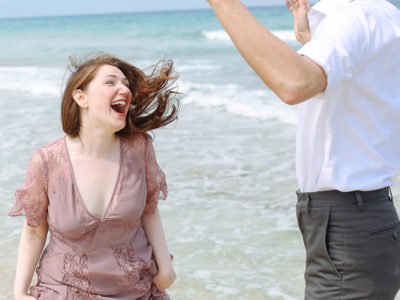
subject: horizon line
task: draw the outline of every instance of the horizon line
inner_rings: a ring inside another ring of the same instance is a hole
[[[149,13],[158,13],[173,12],[177,12],[208,11],[212,11],[212,8],[200,7],[198,8],[176,9],[154,10],[146,10],[126,12],[101,12],[87,13],[65,14],[58,14],[40,15],[24,16],[4,17],[0,16],[0,20],[16,20],[27,19],[46,18],[69,17],[78,17],[91,16],[114,15],[132,14]],[[259,8],[276,7],[285,7],[285,5],[274,4],[276,5],[260,5],[248,6],[249,9]]]
[[[212,11],[211,7],[200,7],[196,8],[176,9],[154,10],[143,10],[127,12],[99,12],[89,13],[57,14],[42,15],[24,16],[20,16],[6,17],[0,16],[0,21],[5,20],[12,20],[33,19],[46,18],[69,17],[77,17],[92,16],[115,15],[134,14],[149,13],[182,12],[205,11]],[[285,4],[274,4],[270,5],[266,4],[267,5],[256,5],[248,6],[249,9],[264,8],[281,7],[285,7]],[[400,0],[386,0],[391,3],[400,9]]]

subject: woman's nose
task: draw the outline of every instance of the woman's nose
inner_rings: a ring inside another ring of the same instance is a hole
[[[129,88],[130,87],[128,87],[124,84],[121,83],[119,89],[120,94],[124,95],[128,95],[132,93],[131,92]]]

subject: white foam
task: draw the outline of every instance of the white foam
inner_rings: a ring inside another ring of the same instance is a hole
[[[61,69],[45,67],[29,66],[14,67],[0,66],[0,90],[26,92],[35,95],[44,95],[59,96],[61,92],[61,84],[63,76],[63,70]]]
[[[193,64],[179,64],[179,65],[176,69],[176,70],[179,74],[179,72],[198,71],[212,71],[217,70],[222,68],[220,67],[222,66],[209,63],[211,64],[191,63]]]
[[[203,31],[202,33],[208,40],[225,41],[230,41],[230,37],[229,36],[226,32],[222,30],[217,30],[219,31]]]
[[[276,288],[272,287],[271,286],[268,290],[268,295],[272,297],[279,297],[285,300],[295,300],[299,298],[295,298],[288,295],[284,292]]]
[[[195,278],[211,278],[212,276],[212,271],[206,270],[198,270],[194,272],[192,276]]]
[[[219,108],[224,111],[231,114],[264,120],[271,119],[278,119],[285,123],[296,124],[297,116],[297,110],[293,107],[283,104],[276,95],[266,88],[262,90],[253,90],[234,84],[221,85],[211,84],[196,83],[184,81],[180,81],[178,84],[183,95],[183,102],[192,104],[211,109]]]
[[[292,42],[297,41],[295,35],[294,31],[292,30],[274,30],[276,31],[272,31],[272,33],[282,40],[286,41],[287,42]]]
[[[218,31],[203,31],[202,33],[206,38],[206,39],[214,41],[230,41],[230,37],[229,36],[225,31],[221,30],[216,30]],[[279,38],[287,42],[292,42],[296,41],[295,35],[293,30],[273,30],[275,31],[270,31]]]

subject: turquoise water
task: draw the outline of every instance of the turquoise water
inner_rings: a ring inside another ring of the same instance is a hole
[[[283,105],[270,90],[265,87],[243,60],[210,10],[195,11],[36,18],[0,20],[0,165],[1,216],[0,235],[0,299],[12,299],[12,288],[16,259],[16,251],[23,218],[5,217],[12,204],[14,190],[22,185],[28,158],[35,149],[63,135],[59,119],[60,98],[68,57],[72,55],[81,56],[93,51],[105,51],[125,59],[146,70],[162,58],[173,59],[180,78],[177,83],[182,94],[179,120],[167,128],[155,132],[155,146],[159,163],[166,173],[169,186],[169,198],[160,206],[169,247],[175,258],[174,264],[178,275],[177,282],[168,290],[173,300],[299,299],[303,297],[304,252],[300,235],[297,228],[294,209],[296,184],[294,167],[296,108]],[[253,13],[275,34],[297,50],[299,46],[294,37],[292,17],[286,7],[252,8]],[[399,190],[396,184],[394,191],[397,206]]]
[[[0,20],[0,43],[7,46],[0,49],[0,64],[4,65],[15,64],[19,65],[34,64],[58,66],[65,62],[66,57],[74,53],[83,53],[99,49],[117,54],[128,59],[153,61],[165,56],[190,59],[194,57],[201,58],[220,56],[226,56],[226,51],[206,38],[204,33],[221,29],[212,12],[208,11],[199,11],[144,13],[109,15],[81,16],[28,19]],[[272,8],[270,9],[254,9],[256,15],[278,30],[289,30],[292,26],[286,10],[281,8]],[[231,48],[230,53],[234,53]]]

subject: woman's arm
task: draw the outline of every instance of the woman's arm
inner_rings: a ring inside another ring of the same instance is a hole
[[[36,298],[28,295],[28,289],[32,280],[33,274],[45,244],[48,230],[47,222],[45,222],[37,228],[30,227],[25,223],[21,235],[19,246],[15,280],[14,285],[14,300],[36,299]]]
[[[171,285],[175,281],[176,275],[173,268],[171,259],[169,251],[167,245],[164,233],[158,208],[156,208],[154,212],[150,214],[144,214],[142,217],[142,223],[149,242],[153,248],[153,252],[157,262],[159,272],[157,274],[153,279],[153,282],[156,286],[158,290],[163,291]]]

